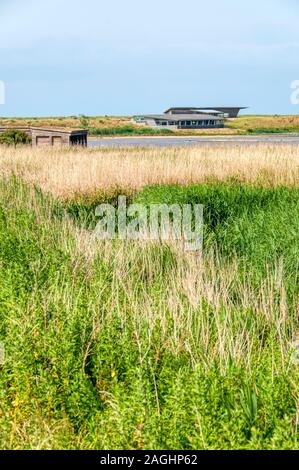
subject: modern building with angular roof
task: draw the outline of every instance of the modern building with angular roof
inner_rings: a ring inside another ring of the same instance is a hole
[[[161,127],[173,129],[192,129],[215,128],[220,128],[224,127],[224,117],[219,115],[214,115],[205,113],[175,114],[169,114],[166,113],[162,114],[150,115],[146,115],[136,118],[137,122],[141,122],[146,125],[150,127]]]
[[[183,114],[187,113],[188,114],[193,113],[208,112],[208,113],[212,112],[212,114],[218,113],[223,115],[225,117],[232,118],[236,118],[241,110],[245,109],[249,109],[246,107],[218,107],[211,106],[213,107],[176,107],[170,108],[164,112],[166,113],[164,114]]]

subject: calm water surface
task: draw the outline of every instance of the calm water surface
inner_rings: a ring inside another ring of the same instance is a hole
[[[277,135],[273,136],[238,136],[226,137],[224,138],[220,136],[216,137],[178,137],[180,138],[172,137],[115,137],[93,138],[89,138],[88,145],[90,147],[102,147],[106,148],[117,147],[163,147],[180,146],[184,147],[193,146],[234,145],[240,145],[244,146],[260,144],[269,144],[280,145],[284,144],[299,145],[299,135],[293,136],[284,136]]]

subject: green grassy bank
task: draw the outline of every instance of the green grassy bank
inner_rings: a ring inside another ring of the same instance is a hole
[[[298,331],[299,188],[264,188],[243,186],[238,183],[197,185],[184,188],[176,186],[147,188],[133,198],[139,203],[202,203],[205,208],[205,242],[203,255],[185,255],[166,245],[113,241],[95,242],[83,221],[96,204],[63,204],[15,179],[0,181],[0,340],[5,346],[5,362],[0,368],[0,448],[87,449],[244,449],[299,448],[297,440],[299,377],[292,344]]]

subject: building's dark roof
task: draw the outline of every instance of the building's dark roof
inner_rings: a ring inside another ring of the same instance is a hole
[[[199,107],[195,109],[217,109],[215,110],[224,109],[232,109],[230,110],[237,109],[248,109],[248,107],[232,106],[219,106],[215,107]]]
[[[187,110],[193,111],[196,110],[214,110],[218,111],[223,110],[234,110],[238,109],[239,110],[244,109],[248,109],[248,107],[232,106],[227,107],[223,106],[222,107],[217,106],[217,107],[212,106],[208,107],[202,107],[200,106],[196,107],[192,106],[194,107],[172,107],[166,110],[165,113],[168,113],[169,111],[176,110],[182,110],[180,111]]]
[[[171,115],[167,114],[158,114],[156,115],[144,115],[143,117],[145,118],[156,119],[172,121],[179,121],[184,120],[182,121],[191,120],[189,121],[196,120],[217,120],[222,119],[218,116],[206,114],[175,114]]]

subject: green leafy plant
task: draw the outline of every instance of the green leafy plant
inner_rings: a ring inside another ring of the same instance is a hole
[[[87,116],[83,115],[79,115],[80,122],[80,126],[85,129],[89,127],[89,118]]]
[[[9,129],[0,135],[0,144],[12,145],[16,146],[17,145],[23,144],[28,144],[31,142],[31,138],[28,134],[23,131],[15,129]]]
[[[255,390],[251,387],[247,385],[241,391],[241,395],[240,399],[242,408],[244,413],[246,422],[248,428],[247,432],[249,436],[250,435],[252,426],[253,426],[257,417],[257,412],[258,408],[257,403],[257,395]]]

